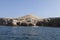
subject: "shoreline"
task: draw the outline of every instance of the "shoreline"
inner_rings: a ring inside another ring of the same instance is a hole
[[[60,27],[60,17],[48,18],[42,18],[31,15],[27,15],[19,18],[0,18],[0,25],[3,26],[27,26],[25,27],[30,26],[43,26],[56,27]]]

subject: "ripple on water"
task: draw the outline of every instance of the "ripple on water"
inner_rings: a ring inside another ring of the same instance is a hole
[[[56,28],[44,27],[0,27],[0,40],[60,40],[60,28]]]

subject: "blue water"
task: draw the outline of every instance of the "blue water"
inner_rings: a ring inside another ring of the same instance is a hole
[[[12,27],[4,26],[0,26],[0,40],[60,40],[60,28],[56,28],[52,27],[54,28],[50,27],[20,27],[16,26],[18,27],[14,27],[10,26]]]

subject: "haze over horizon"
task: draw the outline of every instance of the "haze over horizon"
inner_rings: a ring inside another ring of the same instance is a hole
[[[17,17],[21,16],[19,17],[26,15],[30,14],[30,13],[40,17],[46,17],[44,18],[51,17],[60,17],[60,0],[0,0],[0,17]]]

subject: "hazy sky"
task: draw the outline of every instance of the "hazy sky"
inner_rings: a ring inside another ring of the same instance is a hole
[[[32,14],[37,15],[35,16],[46,17],[60,17],[60,0],[0,0],[0,17],[17,17],[26,15],[31,13]]]

